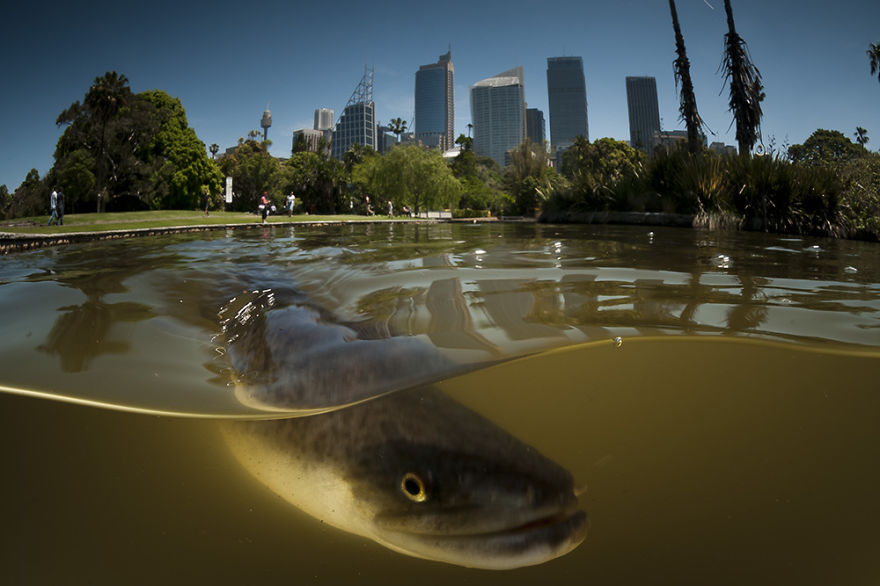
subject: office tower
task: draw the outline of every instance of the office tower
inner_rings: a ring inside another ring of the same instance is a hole
[[[547,59],[547,75],[550,129],[550,139],[554,150],[565,149],[572,145],[577,135],[589,140],[586,91],[582,57],[553,57]]]
[[[324,131],[315,129],[304,128],[304,129],[295,130],[293,133],[293,149],[297,149],[297,143],[300,142],[304,145],[307,151],[318,152],[321,141],[325,136]]]
[[[542,111],[535,108],[528,108],[526,111],[526,135],[530,142],[536,145],[542,145],[546,139],[545,128],[545,119]]]
[[[626,85],[630,132],[630,146],[642,150],[648,153],[652,153],[656,134],[660,132],[660,123],[658,99],[655,77],[626,77]]]
[[[314,130],[324,131],[333,129],[334,117],[334,110],[325,108],[320,108],[315,110],[314,117]]]
[[[421,66],[416,73],[415,84],[415,137],[425,145],[439,146],[445,150],[452,148],[454,141],[454,69],[450,52],[440,56],[437,63]]]
[[[471,114],[474,134],[473,139],[473,149],[476,154],[489,156],[503,166],[507,163],[507,153],[521,144],[525,137],[525,111],[523,69],[521,66],[477,82],[470,88]]]
[[[385,153],[391,150],[394,146],[398,144],[398,137],[392,131],[391,127],[379,125],[377,128],[377,151],[380,153]]]
[[[343,154],[354,144],[363,144],[372,148],[377,149],[376,136],[375,103],[373,99],[373,69],[365,70],[364,75],[349,100],[336,126],[333,136],[331,153],[334,158],[341,159]]]

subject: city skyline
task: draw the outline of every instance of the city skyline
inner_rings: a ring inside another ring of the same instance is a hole
[[[396,117],[414,120],[414,72],[451,46],[455,59],[455,135],[465,133],[470,119],[469,86],[516,63],[524,65],[527,106],[549,113],[546,79],[547,57],[582,55],[586,75],[590,138],[629,139],[625,77],[650,75],[657,79],[661,126],[665,131],[684,128],[678,120],[678,97],[673,78],[674,40],[667,3],[643,0],[596,4],[563,0],[550,11],[534,13],[513,1],[500,13],[496,4],[449,1],[427,29],[411,4],[392,0],[379,11],[363,11],[343,0],[337,14],[358,13],[358,18],[327,18],[321,7],[280,2],[172,4],[164,0],[119,10],[105,0],[84,5],[36,3],[10,5],[0,29],[0,45],[10,57],[0,64],[7,91],[0,95],[0,131],[5,140],[0,165],[0,182],[13,191],[32,167],[44,175],[51,166],[53,149],[63,129],[54,124],[59,113],[84,95],[94,79],[111,70],[127,76],[135,93],[158,88],[181,100],[191,125],[205,145],[216,143],[224,150],[256,128],[268,102],[273,116],[271,153],[288,157],[293,130],[312,127],[314,109],[326,106],[340,115],[365,65],[375,68],[376,120],[384,124]],[[870,42],[879,42],[880,4],[841,0],[832,6],[817,0],[773,1],[759,5],[733,0],[736,25],[763,77],[766,95],[762,125],[764,143],[780,146],[802,142],[817,128],[837,129],[851,138],[857,125],[868,129],[872,151],[880,144],[880,85],[869,69],[865,52]],[[726,24],[720,0],[677,1],[700,113],[709,126],[708,142],[735,143],[726,87],[719,72]],[[387,29],[394,13],[394,34],[376,34]]]

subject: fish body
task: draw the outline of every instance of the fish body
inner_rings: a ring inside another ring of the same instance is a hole
[[[228,446],[247,470],[284,499],[321,521],[408,555],[470,567],[489,569],[506,569],[542,563],[573,550],[586,536],[586,515],[579,507],[570,473],[480,415],[468,409],[434,388],[426,387],[389,394],[364,403],[315,416],[263,421],[234,421],[223,423]]]

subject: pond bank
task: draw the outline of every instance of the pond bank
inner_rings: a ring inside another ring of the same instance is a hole
[[[132,238],[137,237],[223,230],[247,229],[256,227],[315,226],[337,225],[353,223],[349,221],[337,221],[318,220],[314,221],[274,222],[265,224],[253,223],[212,224],[124,229],[116,230],[70,232],[51,234],[23,234],[7,232],[0,232],[0,255],[36,248],[65,245],[73,243]],[[372,223],[391,223],[404,224],[408,223],[431,224],[447,222],[449,220],[403,219],[392,219],[388,220],[378,220]]]

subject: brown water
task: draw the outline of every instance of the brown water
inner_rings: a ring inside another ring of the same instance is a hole
[[[746,234],[710,235],[685,230],[535,226],[397,226],[267,229],[251,233],[139,240],[38,251],[0,259],[0,366],[3,474],[0,568],[4,583],[413,583],[533,583],[580,579],[593,584],[876,584],[880,579],[877,495],[880,491],[880,247],[870,244]],[[223,354],[219,310],[252,290],[272,290],[280,307],[306,303],[375,338],[410,335],[475,372],[438,383],[439,388],[564,466],[587,491],[580,499],[590,518],[589,536],[575,551],[540,566],[492,573],[410,558],[314,520],[292,507],[244,471],[226,447],[217,422],[203,416],[263,416],[238,402],[229,383],[235,376]],[[96,403],[137,410],[201,416],[185,418],[99,408]],[[88,403],[76,405],[39,398],[47,396]],[[480,365],[515,356],[525,357],[489,367]]]

